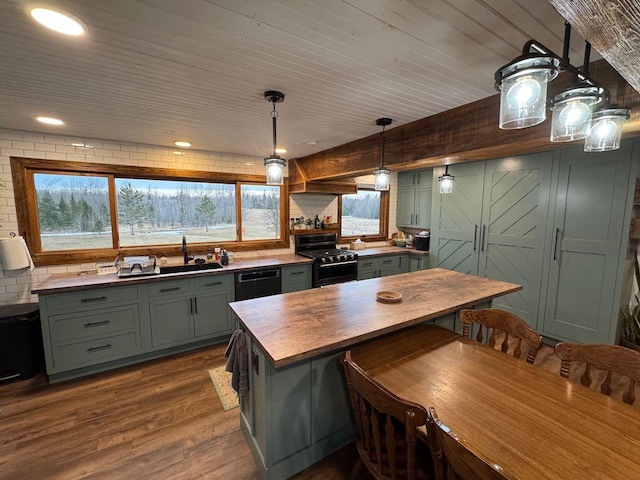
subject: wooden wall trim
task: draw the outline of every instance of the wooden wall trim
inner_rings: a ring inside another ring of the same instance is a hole
[[[559,143],[550,143],[550,114],[545,122],[535,127],[517,130],[500,130],[498,126],[499,108],[499,94],[386,131],[385,163],[391,170],[400,171],[450,164],[482,160],[575,146],[577,142]],[[308,181],[324,180],[369,174],[379,166],[380,133],[295,160]],[[611,91],[612,102],[632,109],[632,119],[624,126],[624,137],[640,136],[640,95],[613,69],[603,59],[590,65],[590,76]],[[549,98],[571,84],[573,80],[569,75],[562,74],[549,85]]]

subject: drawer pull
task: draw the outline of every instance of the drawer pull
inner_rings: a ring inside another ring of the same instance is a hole
[[[112,344],[106,344],[104,345],[95,347],[91,347],[86,350],[88,353],[92,352],[104,350],[112,348]]]
[[[101,301],[107,300],[108,297],[104,296],[100,297],[90,298],[81,299],[81,303],[87,303]]]
[[[213,282],[207,283],[203,286],[208,287],[219,285],[220,285],[224,282],[221,281],[215,281],[217,282]]]
[[[103,320],[105,321],[96,322],[92,322],[84,324],[84,327],[94,327],[98,326],[107,325],[111,323],[111,321],[109,320]]]
[[[363,266],[370,266],[374,263],[370,262],[366,262],[368,263],[363,263]]]
[[[302,274],[305,272],[303,271],[297,271],[295,272],[291,272],[291,275],[297,275]]]
[[[173,291],[177,291],[181,290],[181,287],[170,287],[172,288],[168,288],[160,289],[159,292],[164,293]]]
[[[388,260],[383,260],[383,264],[387,264],[392,262],[394,260],[390,259]]]

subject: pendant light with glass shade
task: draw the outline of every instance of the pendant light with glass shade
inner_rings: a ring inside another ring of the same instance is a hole
[[[450,175],[448,171],[448,165],[445,165],[445,172],[442,176],[438,177],[439,187],[439,194],[448,194],[453,192],[454,176]]]
[[[391,170],[387,169],[384,165],[385,141],[385,128],[392,123],[392,119],[388,118],[380,118],[375,121],[378,126],[382,126],[381,143],[381,157],[380,168],[372,173],[375,177],[375,191],[389,191]]]
[[[555,79],[561,69],[573,74],[575,78],[574,84],[554,96],[550,103],[552,114],[550,142],[566,142],[585,139],[585,151],[603,151],[619,148],[621,124],[629,118],[629,109],[609,105],[610,92],[589,77],[590,44],[586,41],[583,66],[580,70],[569,63],[569,51],[571,28],[569,23],[565,21],[565,28],[563,56],[561,57],[535,40],[530,40],[525,44],[521,55],[495,72],[495,88],[501,92],[500,115],[499,125],[501,129],[516,129],[537,125],[546,119],[547,100],[547,83]],[[593,108],[604,102],[604,106],[594,112]]]
[[[264,164],[266,168],[266,185],[282,185],[284,178],[284,168],[286,165],[286,160],[279,156],[276,151],[277,143],[277,136],[276,121],[278,114],[276,107],[276,103],[284,102],[284,94],[278,91],[266,91],[264,94],[264,98],[273,104],[273,109],[271,113],[272,121],[273,145],[273,150],[270,156],[264,159]]]

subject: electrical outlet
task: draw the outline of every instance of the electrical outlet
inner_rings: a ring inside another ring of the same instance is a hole
[[[113,274],[117,273],[117,270],[115,266],[111,265],[102,265],[98,267],[98,275],[107,274]]]

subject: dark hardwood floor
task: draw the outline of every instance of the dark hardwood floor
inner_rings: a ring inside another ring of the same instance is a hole
[[[0,480],[54,480],[95,479],[132,480],[253,479],[258,478],[252,457],[240,429],[238,409],[223,410],[207,371],[225,363],[223,356],[226,345],[220,345],[49,386],[43,374],[28,380],[0,386]],[[357,455],[353,445],[294,477],[299,479],[345,479]]]
[[[106,480],[183,480],[206,479],[249,480],[258,478],[252,457],[240,429],[238,408],[224,412],[207,371],[225,363],[223,356],[226,345],[219,345],[75,380],[49,385],[43,375],[24,381],[0,385],[0,480],[73,480],[77,479]],[[346,479],[357,454],[355,445],[351,445],[295,476],[295,480]],[[544,346],[534,364],[558,374],[560,364],[551,347]]]

